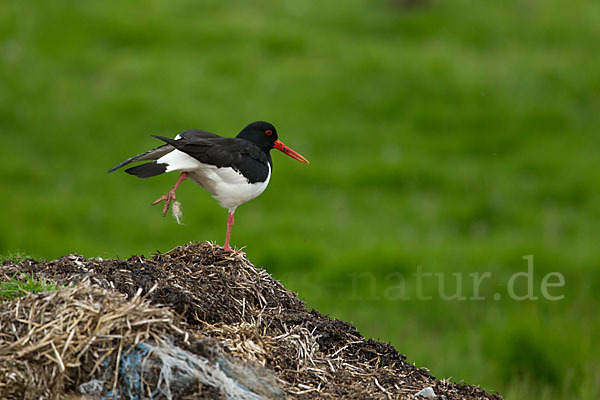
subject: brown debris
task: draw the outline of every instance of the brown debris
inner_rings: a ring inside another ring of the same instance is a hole
[[[92,286],[86,283],[54,291],[18,298],[11,302],[0,302],[0,399],[60,399],[76,393],[100,397],[127,399],[154,393],[154,398],[197,398],[224,399],[236,395],[240,398],[259,398],[280,399],[284,396],[273,374],[254,364],[241,362],[224,354],[218,342],[182,330],[186,327],[167,307],[153,306],[136,294],[129,302],[121,293]],[[244,389],[239,389],[239,383],[248,383]]]
[[[49,262],[42,262],[30,259],[17,262],[5,262],[0,269],[0,280],[8,280],[16,273],[25,273],[63,284],[72,284],[87,280],[105,289],[115,289],[133,299],[138,290],[152,303],[166,305],[183,317],[179,329],[204,338],[213,338],[230,356],[252,363],[259,364],[275,372],[282,387],[290,398],[305,399],[373,398],[380,399],[413,399],[414,394],[427,387],[432,387],[438,398],[455,399],[502,399],[498,395],[486,393],[483,389],[438,380],[407,362],[391,345],[364,338],[351,324],[324,316],[315,310],[307,310],[306,304],[262,269],[255,267],[241,254],[231,256],[209,242],[178,247],[166,253],[146,258],[142,256],[134,256],[125,261],[115,260],[88,259],[74,254]]]

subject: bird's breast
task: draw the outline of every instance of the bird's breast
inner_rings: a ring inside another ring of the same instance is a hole
[[[252,163],[252,168],[244,171],[237,167],[220,167],[202,162],[179,150],[174,150],[156,161],[167,165],[166,172],[177,171],[187,171],[190,179],[210,192],[213,197],[219,202],[221,206],[230,210],[234,210],[240,205],[260,195],[267,188],[271,174],[271,163]]]
[[[222,207],[232,211],[240,205],[257,197],[265,190],[268,185],[271,174],[271,170],[269,165],[267,165],[268,173],[265,181],[261,182],[250,183],[242,173],[231,167],[224,167],[218,168],[211,165],[205,165],[194,170],[189,173],[190,178],[195,182],[210,192],[213,197],[219,202]]]

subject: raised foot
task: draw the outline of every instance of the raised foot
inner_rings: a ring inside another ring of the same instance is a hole
[[[162,212],[164,217],[166,214],[167,213],[172,201],[176,200],[175,189],[174,191],[173,189],[168,192],[153,202],[152,205],[155,205],[161,202],[161,201],[165,201],[165,204]]]

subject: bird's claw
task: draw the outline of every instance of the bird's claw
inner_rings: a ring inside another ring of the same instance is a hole
[[[235,256],[240,255],[245,257],[247,255],[244,251],[240,250],[233,249],[232,247],[228,246],[223,246],[217,245],[216,247],[223,250],[226,253],[230,253],[230,254]]]
[[[167,213],[172,201],[176,200],[176,198],[175,191],[171,190],[165,194],[160,197],[151,204],[155,205],[161,202],[161,201],[165,201],[165,204],[162,211],[164,217]]]

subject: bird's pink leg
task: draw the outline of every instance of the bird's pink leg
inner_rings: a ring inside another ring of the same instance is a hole
[[[232,252],[233,250],[230,246],[230,239],[231,229],[234,223],[234,216],[233,212],[229,212],[228,214],[227,225],[227,230],[225,243],[223,247],[224,251],[228,252]]]
[[[165,204],[163,208],[163,216],[166,216],[166,214],[172,201],[176,200],[176,196],[175,193],[180,184],[188,177],[188,172],[182,172],[174,186],[171,190],[153,202],[153,206],[157,204],[164,200]]]

